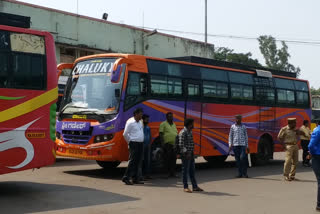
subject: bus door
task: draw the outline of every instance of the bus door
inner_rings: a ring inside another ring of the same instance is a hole
[[[193,132],[192,130],[195,145],[194,150],[194,154],[199,155],[200,155],[201,147],[201,120],[202,114],[201,93],[201,81],[187,80],[185,82],[185,90],[186,94],[185,105],[185,118],[190,118],[194,119],[194,127]]]

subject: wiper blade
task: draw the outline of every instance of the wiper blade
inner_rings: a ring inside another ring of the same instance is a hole
[[[75,108],[86,108],[84,107],[70,104],[67,104],[61,111],[62,114],[66,109],[70,107]]]

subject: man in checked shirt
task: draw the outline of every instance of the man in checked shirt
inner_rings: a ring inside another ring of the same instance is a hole
[[[191,193],[193,192],[188,188],[188,177],[189,175],[192,184],[193,190],[194,191],[198,192],[202,192],[204,190],[199,187],[198,188],[197,182],[195,178],[195,170],[194,149],[194,144],[192,132],[194,121],[193,119],[185,119],[184,125],[184,129],[181,130],[179,134],[179,146],[182,162],[183,183],[184,187],[184,192]]]
[[[235,177],[239,178],[243,177],[248,178],[247,170],[248,164],[247,166],[248,161],[247,157],[247,153],[249,153],[248,140],[248,138],[246,126],[241,123],[242,119],[241,115],[235,115],[236,123],[231,126],[229,136],[229,152],[233,149],[235,156],[236,162],[238,169],[238,175]]]

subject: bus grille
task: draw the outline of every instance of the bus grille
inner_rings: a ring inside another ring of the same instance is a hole
[[[62,131],[62,134],[64,142],[68,144],[80,144],[82,145],[87,144],[91,137],[91,132],[89,131],[69,131],[66,130]]]

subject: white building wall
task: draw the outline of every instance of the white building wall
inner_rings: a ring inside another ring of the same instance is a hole
[[[100,52],[114,52],[142,54],[157,57],[163,57],[163,58],[179,56],[191,56],[189,55],[212,58],[213,54],[212,45],[205,45],[204,43],[182,38],[159,33],[150,36],[146,36],[149,32],[141,29],[106,21],[55,10],[25,3],[8,0],[4,0],[0,2],[0,12],[16,14],[26,16],[30,16],[32,24],[30,28],[47,31],[52,33],[58,46],[56,44],[57,61],[60,62],[60,54],[59,47],[62,45],[73,46],[79,49],[83,48]]]

